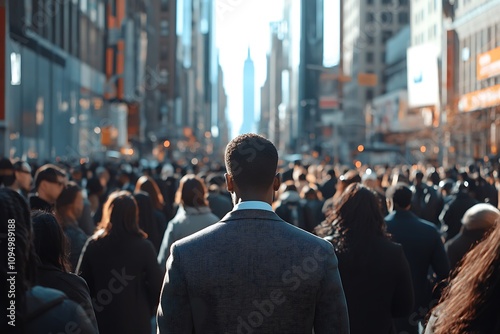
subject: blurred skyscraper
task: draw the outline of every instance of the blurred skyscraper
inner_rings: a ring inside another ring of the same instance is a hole
[[[254,64],[251,58],[250,52],[250,48],[248,48],[248,55],[245,61],[244,65],[243,88],[243,122],[240,129],[240,134],[255,132],[255,76]]]
[[[408,0],[382,0],[378,1],[372,0],[361,1],[355,0],[343,0],[341,35],[343,35],[343,44],[341,48],[343,63],[343,73],[351,77],[351,81],[343,84],[343,99],[342,104],[344,116],[344,127],[341,135],[343,140],[351,152],[360,144],[365,143],[366,139],[365,108],[376,97],[384,93],[385,44],[389,39],[409,23],[410,5]]]

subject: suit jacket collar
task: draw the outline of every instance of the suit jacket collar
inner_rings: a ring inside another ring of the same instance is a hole
[[[412,212],[409,210],[394,210],[386,216],[386,220],[401,219],[418,219],[418,216],[417,216]]]
[[[274,212],[265,210],[251,209],[246,210],[241,210],[231,211],[222,218],[220,222],[225,222],[243,220],[268,220],[280,222],[285,222]]]

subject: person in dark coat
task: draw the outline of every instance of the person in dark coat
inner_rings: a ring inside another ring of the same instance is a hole
[[[418,324],[433,305],[432,294],[434,283],[428,279],[429,268],[431,268],[435,276],[434,281],[439,282],[448,277],[450,268],[449,263],[440,234],[432,223],[418,218],[415,214],[410,211],[412,196],[412,192],[406,184],[400,183],[389,188],[386,193],[388,201],[389,215],[385,217],[388,232],[392,235],[392,240],[401,244],[411,269],[415,300],[414,314],[409,317],[396,319],[396,326],[398,331],[405,331],[409,333],[418,333]]]
[[[135,188],[135,192],[143,191],[148,194],[153,206],[153,216],[157,225],[158,232],[160,236],[163,236],[167,226],[168,222],[164,213],[163,214],[164,203],[164,199],[162,194],[157,184],[152,177],[146,176],[142,176],[137,180]]]
[[[325,200],[334,196],[336,191],[337,178],[334,169],[330,167],[326,172],[327,177],[326,178],[321,184],[319,187],[320,192],[321,190],[322,196]]]
[[[293,225],[301,228],[306,229],[304,217],[303,202],[302,204],[301,198],[293,181],[288,181],[283,184],[284,190],[275,204],[275,211],[278,216],[285,221]]]
[[[213,174],[209,174],[206,179],[208,190],[208,194],[207,199],[211,210],[219,219],[223,218],[226,214],[232,210],[233,206],[231,201],[230,196],[226,196],[226,192],[223,190],[225,187],[225,181],[223,175]]]
[[[0,220],[0,243],[4,245],[5,255],[0,267],[0,274],[4,281],[5,293],[3,299],[5,308],[3,312],[4,319],[0,331],[2,333],[62,333],[70,331],[74,333],[87,334],[98,333],[93,326],[91,321],[82,307],[70,299],[61,291],[37,285],[37,256],[33,239],[33,227],[27,202],[20,194],[9,188],[0,188],[0,217],[6,217]],[[7,247],[11,247],[15,263],[7,263]]]
[[[303,203],[304,225],[304,229],[309,232],[313,232],[315,227],[321,223],[325,218],[322,209],[324,201],[321,193],[313,184],[306,186],[302,189],[301,195]]]
[[[93,301],[100,333],[151,333],[151,320],[157,308],[162,279],[162,272],[156,260],[156,252],[152,243],[146,239],[146,234],[138,227],[138,218],[137,205],[132,195],[126,191],[119,191],[111,194],[103,209],[103,218],[98,230],[87,242],[80,258],[77,271],[87,282]]]
[[[96,331],[98,330],[97,323],[88,287],[86,281],[81,277],[71,273],[71,265],[69,261],[67,249],[67,241],[61,227],[53,214],[40,211],[32,211],[35,250],[40,261],[37,267],[37,283],[42,286],[59,290],[65,293],[69,299],[73,301],[82,307],[91,321]]]
[[[446,240],[448,241],[458,234],[462,226],[461,221],[466,211],[479,202],[473,197],[474,189],[474,185],[468,181],[460,181],[456,186],[453,197],[444,207],[439,217],[442,225],[443,225],[446,232]]]
[[[439,216],[442,209],[442,204],[441,199],[434,187],[429,186],[423,182],[424,174],[418,170],[413,181],[414,183],[411,187],[413,194],[411,206],[411,211],[420,218],[430,222],[438,226],[440,225]]]
[[[159,250],[161,245],[162,237],[159,230],[159,226],[154,216],[154,208],[151,200],[148,193],[141,191],[134,193],[134,197],[137,203],[139,212],[139,226],[147,235],[148,240],[150,240],[154,246],[157,253]]]
[[[410,268],[401,245],[391,242],[381,211],[377,193],[357,182],[348,186],[341,197],[333,213],[317,229],[319,235],[331,240],[339,259],[339,269],[342,280],[347,302],[351,334],[379,333],[383,334],[396,333],[392,318],[409,316],[413,309],[414,299]]]
[[[480,241],[484,238],[487,233],[495,226],[495,222],[498,217],[500,217],[500,211],[490,204],[480,203],[466,211],[462,220],[462,227],[459,233],[453,238],[446,242],[445,247],[450,262],[451,268],[456,268],[458,264],[466,253]]]

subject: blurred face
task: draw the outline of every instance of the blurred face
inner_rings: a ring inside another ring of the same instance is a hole
[[[24,191],[29,192],[31,189],[31,187],[33,179],[31,173],[31,171],[29,167],[24,166],[23,165],[22,170],[18,171],[15,172],[16,181],[20,189]]]
[[[66,178],[62,176],[58,176],[57,181],[53,182],[45,180],[40,183],[39,192],[42,197],[47,201],[52,204],[55,203],[56,199],[58,198],[65,186],[66,182]]]

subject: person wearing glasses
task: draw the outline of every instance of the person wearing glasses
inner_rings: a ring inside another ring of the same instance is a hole
[[[31,210],[39,210],[53,212],[55,203],[65,186],[67,179],[66,174],[64,170],[52,164],[46,164],[39,168],[36,172],[34,180],[35,189],[35,193],[29,197],[29,202]]]

